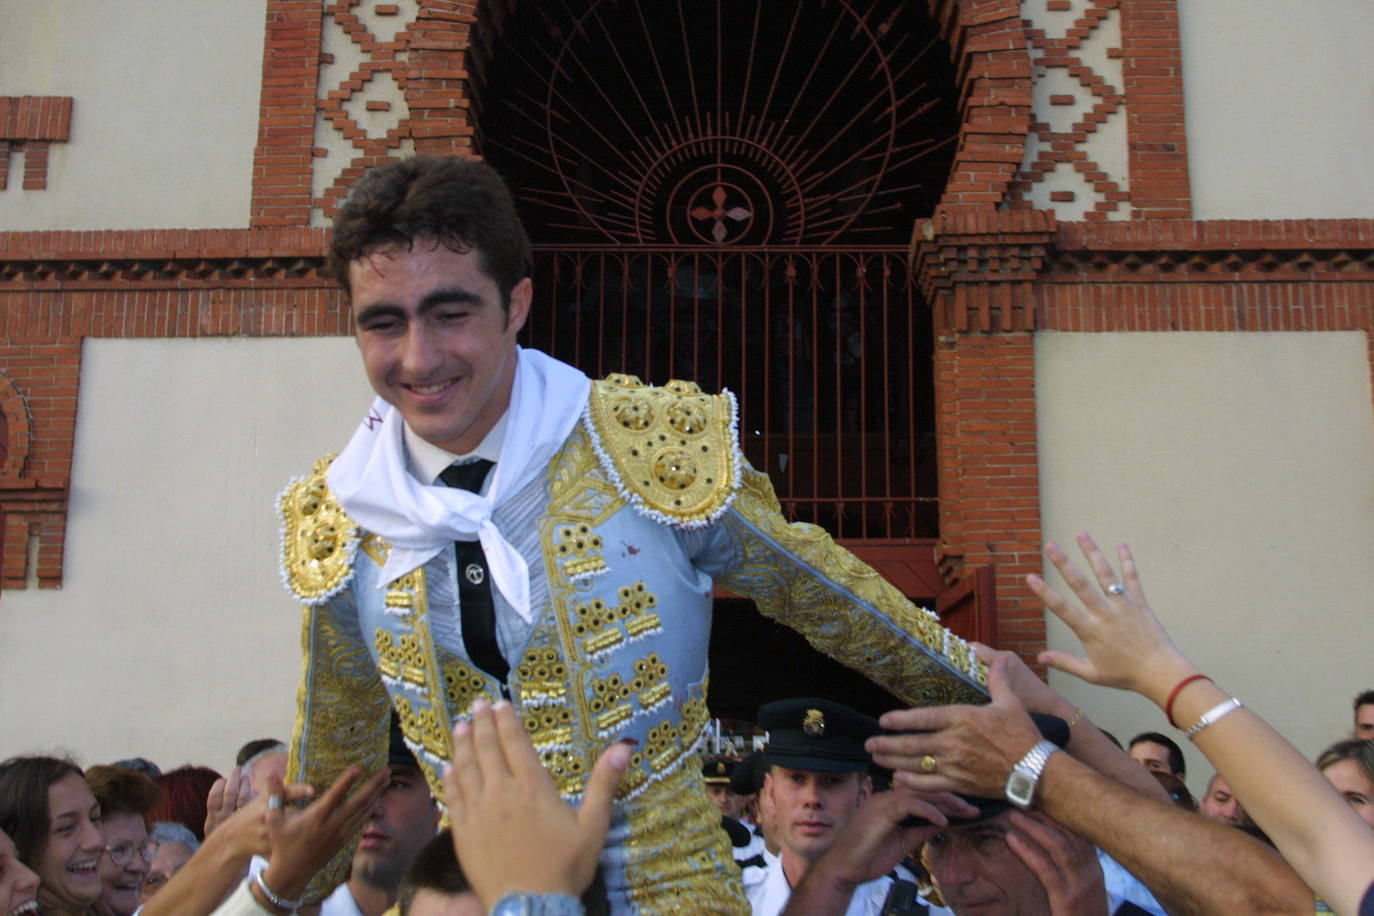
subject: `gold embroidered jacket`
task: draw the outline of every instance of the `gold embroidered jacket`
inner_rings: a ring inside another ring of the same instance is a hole
[[[353,524],[328,492],[326,458],[282,494],[284,575],[289,588],[304,604],[304,668],[288,772],[321,788],[353,762],[373,770],[385,763],[389,712],[393,707],[438,799],[449,731],[478,697],[499,698],[506,689],[562,795],[576,802],[590,766],[607,744],[628,736],[639,741],[621,789],[602,866],[614,913],[748,913],[719,819],[700,787],[693,755],[706,723],[707,654],[713,581],[754,600],[762,612],[802,632],[814,645],[916,705],[982,701],[985,674],[967,646],[813,525],[786,523],[766,475],[750,469],[738,450],[733,397],[704,395],[691,382],[651,388],[626,375],[594,383],[584,416],[537,485],[538,556],[526,556],[532,578],[542,576],[548,593],[525,646],[514,652],[506,686],[468,663],[457,627],[456,570],[450,551],[392,582],[378,581],[388,545]],[[348,850],[339,854],[317,891],[347,868]]]

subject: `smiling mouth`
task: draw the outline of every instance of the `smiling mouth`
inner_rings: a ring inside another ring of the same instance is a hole
[[[416,385],[408,384],[402,385],[409,391],[418,395],[429,395],[441,392],[458,383],[458,378],[452,378],[443,381],[427,385]]]
[[[93,875],[98,875],[97,867],[100,859],[96,858],[91,860],[70,865],[65,870],[81,877],[89,877]]]
[[[39,906],[36,900],[31,900],[17,906],[10,910],[7,916],[28,916],[39,913]]]

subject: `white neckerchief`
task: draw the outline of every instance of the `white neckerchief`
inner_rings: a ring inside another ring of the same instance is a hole
[[[494,509],[538,474],[543,473],[580,418],[590,392],[590,380],[581,372],[536,350],[518,349],[516,371],[500,454],[484,494],[422,483],[406,469],[402,415],[379,397],[349,443],[328,470],[328,485],[343,509],[361,527],[386,539],[392,547],[379,581],[379,587],[415,569],[458,540],[480,540],[496,588],[527,623],[534,619],[529,600],[528,565],[491,520]]]

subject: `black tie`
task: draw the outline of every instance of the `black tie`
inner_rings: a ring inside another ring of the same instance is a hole
[[[480,541],[455,541],[462,631],[463,641],[469,657],[477,666],[504,683],[509,672],[509,666],[499,648],[496,631],[495,611],[485,556]],[[493,463],[483,458],[469,463],[451,465],[440,474],[440,479],[448,486],[478,493]]]

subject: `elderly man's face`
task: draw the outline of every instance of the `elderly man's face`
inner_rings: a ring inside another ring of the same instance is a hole
[[[1230,826],[1238,826],[1244,823],[1246,818],[1244,810],[1233,794],[1228,784],[1219,775],[1213,777],[1206,794],[1200,802],[1199,813],[1209,819]]]
[[[926,856],[931,873],[949,907],[959,916],[1050,916],[1051,910],[1043,887],[1036,876],[1008,846],[1006,839],[1009,828],[1009,812],[977,823],[952,827],[926,842]]]

